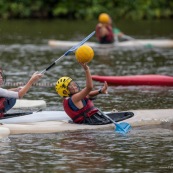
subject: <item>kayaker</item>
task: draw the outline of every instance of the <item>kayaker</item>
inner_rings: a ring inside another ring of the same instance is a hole
[[[16,101],[16,99],[21,98],[25,95],[32,86],[32,84],[33,84],[39,80],[43,75],[37,72],[35,72],[26,84],[25,86],[17,88],[7,89],[9,90],[5,89],[4,89],[0,87],[0,118],[4,116],[4,112],[5,113],[9,110],[15,105]],[[3,76],[4,76],[3,73],[2,69],[0,67],[0,86],[2,85],[4,81]]]
[[[106,44],[113,43],[114,41],[114,35],[112,25],[112,21],[109,15],[105,13],[101,13],[98,18],[99,23],[96,26],[96,36],[98,40],[98,42],[102,44]]]
[[[96,36],[99,43],[104,44],[110,44],[114,42],[125,41],[133,39],[131,38],[133,37],[128,36],[121,32],[118,28],[114,28],[113,30],[112,25],[112,20],[110,16],[106,13],[101,13],[98,18],[99,23],[96,26]]]
[[[91,75],[90,70],[87,64],[88,63],[79,63],[82,67],[84,70],[86,78],[86,87],[81,90],[80,89],[77,83],[73,81],[70,77],[64,76],[66,77],[61,77],[57,82],[55,88],[58,94],[62,97],[63,97],[63,105],[64,109],[68,116],[72,119],[74,123],[82,124],[99,125],[107,124],[111,123],[111,121],[105,117],[101,111],[93,105],[92,99],[96,96],[100,94],[105,94],[107,93],[107,89],[108,87],[107,82],[104,82],[104,84],[102,88],[98,90],[93,90],[92,92],[93,86],[93,84]],[[77,50],[78,54],[80,55],[85,54],[84,53]]]

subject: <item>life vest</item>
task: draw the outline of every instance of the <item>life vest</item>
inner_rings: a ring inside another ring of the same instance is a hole
[[[100,43],[113,43],[114,41],[114,34],[112,30],[112,27],[110,26],[105,26],[108,31],[108,35],[104,36],[106,37],[101,37],[100,32],[101,26],[98,24],[96,27],[96,36]]]
[[[5,104],[6,98],[0,97],[0,117],[1,119],[4,115],[5,109]]]
[[[78,110],[79,111],[75,111],[71,109],[68,103],[69,99],[70,98],[65,98],[63,101],[63,103],[64,109],[67,114],[73,121],[73,122],[81,124],[84,121],[85,117],[89,117],[93,115],[97,112],[98,112],[98,109],[94,107],[94,105],[92,101],[90,99],[86,98],[85,97],[86,104],[83,108]]]

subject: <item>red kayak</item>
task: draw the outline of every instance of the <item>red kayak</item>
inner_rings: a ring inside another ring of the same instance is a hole
[[[173,77],[164,75],[142,75],[124,76],[106,76],[92,75],[92,79],[98,81],[102,82],[107,81],[108,84],[117,85],[127,85],[125,86],[132,85],[146,85],[163,86],[173,86]]]

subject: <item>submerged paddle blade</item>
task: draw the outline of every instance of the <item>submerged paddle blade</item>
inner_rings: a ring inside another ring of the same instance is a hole
[[[118,133],[124,134],[128,133],[131,129],[131,125],[125,122],[121,122],[121,123],[116,124],[118,123],[114,124],[116,125],[116,127],[115,131]]]

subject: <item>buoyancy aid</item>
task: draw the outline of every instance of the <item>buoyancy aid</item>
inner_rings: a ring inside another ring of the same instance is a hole
[[[114,34],[112,30],[112,27],[110,26],[105,26],[108,31],[108,35],[107,35],[103,37],[101,37],[100,33],[101,25],[98,24],[96,27],[96,36],[100,43],[113,43],[114,41]]]
[[[0,117],[1,119],[4,115],[5,109],[5,104],[6,98],[2,97],[0,97]]]
[[[98,112],[98,109],[94,107],[94,105],[92,101],[90,99],[86,98],[85,97],[86,104],[83,108],[78,110],[79,111],[75,111],[71,109],[68,103],[69,98],[65,98],[63,101],[63,103],[64,109],[67,114],[73,121],[73,122],[78,123],[82,123],[84,121],[85,117],[89,117],[93,115],[97,112]]]

